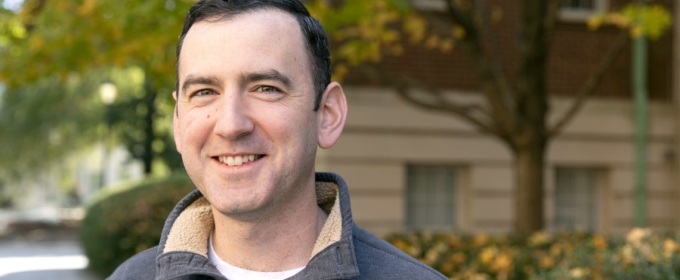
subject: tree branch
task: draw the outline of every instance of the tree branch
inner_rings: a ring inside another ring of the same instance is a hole
[[[46,0],[39,0],[35,5],[35,6],[28,10],[26,14],[28,17],[27,21],[24,23],[24,27],[29,35],[30,34],[32,33],[35,27],[35,20],[45,7],[46,3]]]
[[[488,119],[492,120],[487,111],[477,104],[467,104],[465,105],[455,104],[450,100],[445,98],[444,94],[440,91],[423,84],[410,79],[394,79],[376,66],[367,66],[367,70],[371,70],[371,73],[377,75],[380,80],[389,85],[396,91],[399,96],[403,98],[408,102],[421,108],[446,112],[461,118],[471,123],[479,128],[482,132],[502,137],[501,131],[497,129],[494,125],[488,123],[482,118],[477,117],[472,113],[478,112]],[[435,98],[437,102],[427,102],[417,98],[413,97],[409,91],[412,87],[421,89],[430,96]]]
[[[559,12],[561,5],[561,0],[552,0],[548,7],[548,11],[546,15],[544,23],[548,42],[552,42],[552,37],[558,18]]]
[[[482,91],[485,95],[487,100],[493,109],[495,118],[509,121],[511,128],[516,123],[514,114],[512,113],[516,108],[516,104],[512,98],[513,94],[513,90],[501,69],[494,67],[487,56],[484,52],[479,36],[477,27],[474,20],[470,14],[462,11],[450,1],[446,1],[449,13],[454,22],[462,27],[466,32],[465,37],[460,41],[463,45],[464,49],[472,60],[476,67],[477,75],[482,85]],[[505,130],[510,130],[510,127],[506,127]]]
[[[518,106],[520,107],[520,114],[523,121],[539,125],[544,130],[544,119],[548,111],[546,74],[547,70],[548,51],[549,43],[544,24],[545,18],[548,12],[548,3],[543,0],[520,0],[518,5],[519,11],[519,35],[517,40],[518,46],[519,66],[517,70],[517,77],[516,81]]]
[[[570,122],[576,114],[582,107],[587,99],[593,95],[600,84],[605,73],[611,67],[615,60],[622,51],[628,40],[628,30],[622,30],[618,36],[614,45],[607,55],[603,59],[579,92],[575,101],[563,116],[558,120],[554,126],[548,130],[548,138],[552,138],[558,135],[566,124]]]
[[[467,13],[463,11],[452,3],[452,0],[445,0],[447,3],[447,8],[453,20],[459,25],[469,32],[476,32],[476,28],[473,17],[470,15],[473,13]]]
[[[503,57],[500,50],[500,42],[496,30],[492,27],[488,18],[483,12],[489,12],[486,6],[486,1],[481,0],[478,8],[480,11],[480,24],[481,34],[487,34],[487,41],[492,54],[491,63],[490,67],[496,72],[499,80],[498,83],[503,87],[507,87],[507,90],[501,90],[500,95],[504,104],[509,108],[516,108],[518,101],[513,93],[515,92],[505,78],[504,71],[505,67],[503,63]]]
[[[461,118],[471,123],[480,129],[482,132],[501,137],[499,131],[492,126],[486,123],[482,120],[472,114],[472,112],[476,110],[482,112],[484,112],[482,108],[476,104],[466,105],[462,105],[454,104],[440,96],[440,94],[427,91],[426,92],[436,98],[438,102],[427,102],[416,98],[411,95],[405,87],[397,86],[399,87],[394,87],[398,95],[403,98],[408,102],[421,108],[445,112]]]
[[[497,34],[494,29],[490,24],[488,17],[484,12],[488,12],[487,9],[485,0],[481,0],[478,8],[481,12],[480,13],[480,26],[482,30],[481,34],[488,34],[488,43],[493,55],[492,60],[494,62],[492,66],[498,71],[502,72],[504,68],[503,62],[503,58],[499,47],[500,45]]]

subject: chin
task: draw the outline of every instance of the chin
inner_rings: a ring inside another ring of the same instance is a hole
[[[213,209],[226,216],[240,219],[256,215],[268,208],[272,203],[269,198],[259,196],[251,189],[232,189],[230,190],[218,190],[215,192],[204,193],[204,195],[212,205]]]
[[[213,205],[214,210],[215,210],[224,216],[228,217],[232,219],[244,221],[252,220],[263,217],[262,213],[267,208],[266,205],[251,205],[243,204],[239,205],[229,204],[223,204],[221,205]]]

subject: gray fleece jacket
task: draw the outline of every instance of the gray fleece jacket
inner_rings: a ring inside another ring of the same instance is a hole
[[[329,215],[316,242],[309,261],[304,269],[288,279],[312,279],[316,280],[335,279],[448,279],[438,272],[414,259],[391,245],[359,227],[353,222],[351,213],[349,195],[346,184],[340,176],[330,173],[316,173],[317,203]],[[210,205],[197,189],[182,199],[171,213],[164,226],[159,246],[153,247],[134,256],[119,266],[109,278],[113,280],[146,279],[166,280],[173,279],[225,279],[207,257],[209,236],[214,226]]]

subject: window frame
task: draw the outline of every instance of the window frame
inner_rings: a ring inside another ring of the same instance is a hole
[[[586,170],[593,173],[593,188],[594,212],[592,227],[584,230],[595,232],[605,232],[609,231],[607,219],[609,218],[610,189],[608,175],[608,169],[603,167],[564,165],[559,165],[552,168],[550,174],[551,182],[550,186],[551,190],[547,202],[551,209],[551,211],[545,213],[551,216],[547,217],[550,222],[548,225],[549,230],[554,231],[566,230],[557,226],[557,217],[558,213],[557,200],[557,174],[559,169],[576,170]]]
[[[459,165],[451,164],[410,163],[405,165],[405,170],[404,203],[404,221],[403,226],[406,231],[420,230],[433,231],[442,231],[465,230],[467,221],[464,210],[468,208],[463,204],[467,202],[465,198],[468,195],[466,186],[467,178],[467,173],[465,167]],[[413,168],[449,168],[453,173],[453,183],[451,187],[453,187],[452,202],[452,225],[419,225],[410,223],[411,212],[412,208],[409,198],[411,185],[410,184],[412,179],[410,178]]]
[[[447,9],[446,2],[441,0],[409,0],[409,2],[414,9],[429,11],[444,11]]]
[[[593,9],[579,9],[565,8],[560,6],[558,14],[561,21],[572,22],[585,22],[591,17],[596,14],[601,13],[608,11],[609,7],[609,0],[593,0]]]

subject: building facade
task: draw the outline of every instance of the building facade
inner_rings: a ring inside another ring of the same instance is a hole
[[[350,75],[344,83],[349,105],[349,114],[343,135],[332,149],[318,151],[317,170],[341,173],[349,184],[354,216],[358,224],[376,233],[418,229],[496,233],[512,232],[514,223],[514,174],[512,152],[503,142],[479,132],[466,122],[451,115],[419,109],[401,100],[387,87],[359,75]],[[549,144],[544,172],[546,226],[550,231],[574,229],[623,234],[634,226],[635,137],[634,108],[631,97],[631,52],[628,46],[605,76],[597,92],[558,137]],[[649,129],[647,151],[647,225],[656,228],[670,228],[680,224],[678,115],[676,78],[678,54],[674,54],[674,33],[679,29],[674,26],[672,31],[649,44]],[[589,1],[564,1],[550,54],[548,87],[551,95],[550,124],[570,106],[575,94],[611,46],[619,31],[611,26],[592,32],[584,24],[589,14],[619,8],[628,1],[593,0]],[[382,63],[392,74],[413,77],[463,100],[481,100],[476,79],[464,54],[458,50],[445,54],[418,46],[409,46],[403,56],[385,58]],[[490,7],[500,8],[505,16],[493,26],[508,73],[517,67],[515,36],[517,9],[511,1],[486,1]],[[677,9],[671,1],[657,1],[671,10]]]

